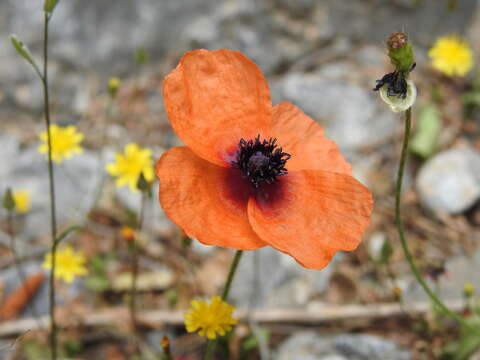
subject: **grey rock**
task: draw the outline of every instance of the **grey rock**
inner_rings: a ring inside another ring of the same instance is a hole
[[[14,170],[15,162],[12,160],[17,158],[19,151],[19,142],[17,138],[6,134],[0,135],[0,147],[2,154],[2,161],[0,161],[0,187],[2,187],[2,182],[9,173]]]
[[[299,15],[305,15],[314,8],[315,2],[314,0],[283,0],[279,1],[279,6],[282,6],[294,14]]]
[[[49,312],[49,287],[48,283],[49,271],[42,269],[40,262],[28,262],[20,264],[20,270],[23,276],[27,278],[41,271],[45,272],[45,278],[37,292],[21,313],[20,317],[27,317],[47,315]],[[6,296],[19,287],[23,283],[16,268],[11,267],[0,271],[0,281],[4,282],[5,286],[5,294]],[[57,291],[56,300],[58,305],[61,305],[75,298],[80,295],[82,279],[78,277],[73,283],[62,289],[62,291]]]
[[[95,203],[98,188],[103,171],[98,153],[87,150],[54,166],[56,194],[57,218],[58,225],[65,225],[71,223],[79,223],[83,222],[87,213]],[[0,184],[2,194],[6,186],[15,189],[23,189],[29,191],[31,196],[31,211],[21,217],[22,226],[19,226],[19,235],[29,238],[41,236],[47,234],[50,228],[49,213],[49,185],[47,163],[44,155],[39,153],[36,146],[21,151],[17,157],[4,159],[5,163],[12,162],[9,166],[13,169],[3,180]]]
[[[328,19],[334,26],[336,36],[341,35],[358,40],[367,39],[372,43],[379,43],[384,41],[386,36],[393,31],[400,31],[405,28],[413,42],[428,48],[438,36],[450,33],[464,33],[473,18],[477,4],[477,0],[458,1],[458,8],[454,11],[449,11],[446,3],[439,4],[437,0],[424,0],[420,2],[413,0],[404,0],[390,1],[376,0],[365,2],[358,2],[331,0],[327,2],[329,15]]]
[[[24,309],[20,316],[29,317],[34,314],[41,315],[47,315],[49,311],[49,289],[47,275],[42,284],[35,295],[29,303]],[[10,267],[10,268],[0,271],[0,279],[5,285],[5,295],[7,296],[21,285],[22,283],[17,271],[14,267]],[[21,264],[21,271],[23,275],[26,278],[41,271],[43,271],[39,263],[28,262],[28,263]],[[61,298],[60,303],[65,299],[61,296],[57,296]]]
[[[133,69],[133,53],[140,45],[150,52],[152,62],[156,62],[173,51],[177,54],[194,47],[205,47],[210,48],[229,47],[244,51],[259,62],[264,71],[270,71],[318,47],[318,40],[330,40],[336,37],[346,37],[378,44],[393,30],[407,29],[415,42],[428,47],[437,36],[447,33],[463,33],[473,21],[477,0],[461,0],[456,11],[449,12],[446,6],[437,5],[438,0],[425,0],[416,6],[414,0],[398,0],[393,3],[382,0],[355,2],[332,0],[321,1],[305,0],[258,1],[170,0],[165,1],[149,0],[135,1],[117,0],[114,5],[108,0],[87,1],[72,0],[59,3],[51,21],[51,59],[62,64],[65,71],[75,68],[88,69],[93,67],[109,77],[118,72],[125,73]],[[0,45],[3,50],[0,59],[2,66],[0,79],[7,81],[19,78],[19,59],[10,45],[8,35],[15,32],[29,47],[36,56],[41,50],[43,18],[41,2],[32,3],[28,0],[5,0],[0,3]]]
[[[133,53],[139,46],[145,46],[156,58],[159,53],[165,54],[172,44],[178,44],[178,35],[187,27],[191,20],[212,10],[213,1],[167,1],[145,0],[134,2],[127,0],[116,1],[114,5],[108,0],[101,0],[93,2],[71,1],[59,2],[51,22],[51,59],[59,59],[66,64],[73,64],[86,69],[92,65],[113,71],[123,68],[124,71],[133,65]],[[41,2],[33,3],[27,0],[12,0],[2,2],[2,13],[5,17],[4,31],[17,34],[34,50],[38,50],[42,40],[43,15]]]
[[[288,338],[278,349],[276,359],[281,360],[368,360],[407,360],[411,358],[409,352],[390,341],[379,337],[368,335],[358,335],[344,334],[331,337],[323,336],[313,332],[300,332]]]
[[[463,255],[455,256],[448,260],[445,264],[446,271],[448,272],[448,276],[443,276],[439,277],[437,286],[427,278],[427,281],[431,287],[436,287],[441,298],[445,300],[456,300],[462,297],[463,292],[463,288],[466,283],[472,283],[476,289],[480,289],[480,280],[477,274],[480,272],[480,250],[477,250],[470,256]],[[404,296],[405,303],[414,303],[420,301],[428,301],[429,297],[425,293],[423,289],[412,276],[407,282],[411,285],[405,289]],[[479,235],[477,232],[477,240]]]
[[[277,251],[270,247],[265,247],[258,250],[245,252],[242,258],[233,283],[230,298],[237,306],[242,307],[254,306],[261,307],[265,305],[269,296],[273,293],[274,289],[287,280],[289,276],[284,266],[281,265],[281,259],[282,255]]]
[[[228,48],[242,51],[255,61],[266,73],[272,72],[287,58],[292,58],[299,53],[285,44],[283,37],[272,37],[272,34],[278,33],[271,9],[265,3],[248,0],[234,3],[225,1],[219,4],[213,12],[198,18],[185,28],[182,37],[188,48],[205,48],[209,49]]]
[[[337,63],[323,66],[320,70],[310,73],[293,73],[286,76],[283,85],[283,94],[286,100],[292,101],[308,114],[325,126],[327,135],[338,143],[343,150],[354,150],[364,146],[372,146],[381,142],[393,135],[397,126],[396,117],[376,97],[369,88],[363,86],[351,76],[356,73],[355,67],[347,63]]]
[[[245,253],[239,266],[238,273],[234,280],[231,296],[232,301],[239,307],[255,307],[259,308],[266,307],[282,308],[302,307],[306,306],[314,294],[322,293],[328,286],[332,274],[338,261],[342,257],[339,253],[325,269],[318,271],[303,268],[291,257],[267,246],[258,250]]]
[[[410,359],[410,355],[408,351],[401,349],[399,346],[392,342],[375,336],[367,335],[351,335],[348,334],[344,335],[340,335],[333,338],[332,342],[335,348],[350,359],[356,358],[360,360],[406,360]]]
[[[164,1],[150,0],[135,1],[117,0],[114,5],[108,0],[90,1],[71,0],[59,3],[50,24],[50,82],[58,112],[79,115],[89,104],[86,73],[95,73],[103,81],[112,76],[131,74],[134,68],[133,52],[143,46],[150,54],[151,64],[158,64],[193,48],[204,47],[210,49],[225,47],[242,51],[256,62],[266,74],[283,73],[309,54],[319,51],[328,56],[332,56],[331,49],[323,45],[345,39],[350,44],[357,42],[368,42],[377,46],[392,29],[408,29],[409,35],[425,49],[430,46],[435,38],[446,33],[473,33],[478,16],[476,0],[462,0],[456,11],[448,12],[446,6],[438,6],[437,0],[426,0],[417,6],[413,0],[401,0],[391,3],[380,0],[357,2],[326,0],[321,2],[310,0],[257,1],[171,0]],[[0,104],[13,114],[18,107],[39,114],[43,105],[41,85],[29,64],[22,60],[10,44],[8,34],[16,33],[29,47],[36,59],[41,58],[43,17],[41,2],[32,3],[28,0],[5,0],[0,3],[0,61],[3,65],[0,69]],[[372,110],[367,100],[365,109],[347,125],[354,127],[354,132],[344,131],[344,124],[329,131],[343,142],[354,145],[366,143],[369,137],[360,131],[374,125],[381,137],[390,129],[390,120],[383,114],[371,114]],[[343,94],[357,97],[350,106],[355,110],[370,94],[356,87],[339,84],[327,87],[326,102]],[[369,51],[358,54],[360,62],[375,63],[384,55]],[[350,115],[347,106],[340,117]],[[377,120],[373,125],[368,119],[372,116]],[[346,53],[352,54],[350,45]]]
[[[426,163],[421,169],[416,180],[416,187],[422,204],[431,210],[435,212],[456,214],[464,211],[473,205],[480,198],[480,153],[472,149],[466,148],[457,148],[444,151],[439,153],[429,160]]]

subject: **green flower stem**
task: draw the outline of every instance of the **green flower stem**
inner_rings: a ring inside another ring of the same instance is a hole
[[[139,265],[139,253],[137,241],[134,235],[133,240],[131,245],[132,267],[132,279],[130,291],[129,307],[130,319],[131,325],[135,340],[135,346],[137,352],[138,346],[139,345],[137,333],[137,318],[136,309],[137,284]],[[137,229],[139,233],[142,229],[146,203],[147,196],[146,192],[142,191],[141,204],[137,224]]]
[[[44,13],[44,38],[43,51],[44,59],[42,80],[44,96],[44,105],[45,119],[47,131],[48,159],[49,191],[50,189],[50,209],[51,231],[51,269],[49,281],[50,285],[49,301],[50,323],[50,337],[51,359],[57,360],[57,328],[55,316],[55,308],[56,304],[55,295],[55,281],[57,236],[56,210],[54,173],[52,157],[52,143],[50,127],[51,123],[50,116],[48,77],[48,28],[51,14]]]
[[[224,288],[222,295],[222,300],[227,301],[232,282],[237,269],[241,258],[243,254],[243,250],[237,250],[231,265]],[[204,360],[209,360],[213,359],[217,343],[217,339],[209,340],[207,344],[207,350],[205,355]]]
[[[241,258],[243,254],[243,250],[237,250],[236,252],[230,268],[226,283],[222,294],[222,300],[227,301],[233,279],[239,263]]]
[[[472,331],[479,332],[480,330],[472,326],[459,315],[448,308],[428,285],[422,275],[414,260],[413,256],[408,246],[405,236],[404,224],[401,214],[401,195],[404,171],[408,152],[411,124],[411,107],[405,113],[405,126],[403,143],[399,167],[397,175],[397,179],[395,195],[395,219],[403,251],[413,273],[415,277],[437,308],[444,314],[454,319],[467,328]]]

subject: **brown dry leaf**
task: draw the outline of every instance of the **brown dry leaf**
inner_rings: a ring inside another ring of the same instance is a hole
[[[163,290],[169,287],[173,284],[174,277],[172,272],[168,270],[164,270],[162,271],[155,271],[144,273],[139,274],[137,278],[137,290],[140,291]],[[115,277],[112,281],[112,290],[117,291],[127,291],[131,288],[132,278],[132,274],[129,272],[125,272],[115,276]]]
[[[8,296],[5,301],[2,305],[0,309],[0,318],[3,320],[11,320],[16,318],[23,309],[30,301],[36,293],[43,281],[45,277],[44,271],[39,271],[39,272],[27,278],[25,282]]]

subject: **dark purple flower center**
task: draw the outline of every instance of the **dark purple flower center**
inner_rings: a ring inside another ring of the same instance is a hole
[[[232,161],[232,165],[240,169],[244,175],[256,189],[263,183],[270,184],[275,182],[278,176],[287,175],[287,170],[285,167],[287,160],[290,159],[291,155],[282,151],[282,147],[278,147],[276,138],[271,138],[268,140],[260,140],[260,134],[255,139],[246,141],[242,138],[238,145],[238,149],[235,161]]]

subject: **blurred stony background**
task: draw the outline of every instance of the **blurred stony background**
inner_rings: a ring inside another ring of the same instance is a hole
[[[447,0],[138,0],[93,1],[61,0],[51,23],[50,63],[54,122],[77,125],[86,134],[85,153],[57,167],[59,220],[63,223],[84,221],[85,215],[95,204],[105,208],[117,204],[135,211],[140,199],[126,190],[109,187],[101,199],[97,200],[99,183],[108,182],[103,171],[104,163],[127,142],[134,141],[153,148],[157,157],[167,148],[178,143],[164,115],[160,90],[161,78],[174,66],[183,52],[193,48],[229,48],[239,50],[257,62],[269,80],[274,104],[284,100],[292,101],[325,126],[327,134],[337,142],[353,164],[355,174],[373,190],[377,201],[376,212],[364,246],[345,264],[342,254],[323,272],[304,270],[287,257],[268,248],[246,254],[234,285],[233,299],[239,306],[300,308],[330,301],[349,302],[379,300],[382,295],[372,295],[372,280],[364,263],[387,239],[394,239],[392,187],[398,158],[402,121],[388,110],[371,90],[376,80],[390,69],[383,47],[384,38],[393,31],[407,31],[415,46],[418,65],[413,77],[419,82],[420,102],[428,100],[428,93],[421,88],[433,75],[428,63],[427,51],[437,37],[451,33],[465,36],[480,55],[480,0],[458,0],[455,10],[449,10]],[[445,123],[441,150],[425,162],[413,161],[407,175],[407,205],[413,209],[406,224],[414,228],[412,239],[424,245],[422,262],[445,262],[452,278],[440,280],[442,292],[447,298],[458,298],[465,281],[472,281],[479,289],[480,252],[474,250],[480,235],[478,219],[473,219],[480,194],[480,156],[478,144],[461,133],[462,108],[453,100],[445,105]],[[46,251],[44,237],[48,232],[46,167],[37,151],[37,133],[43,131],[42,112],[43,104],[42,89],[33,72],[15,52],[8,37],[12,33],[17,34],[40,60],[42,39],[42,2],[29,0],[0,0],[0,146],[2,157],[0,164],[0,192],[8,186],[25,188],[32,192],[33,210],[22,222],[20,251]],[[331,339],[319,339],[313,333],[298,333],[279,348],[278,359],[408,359],[408,352],[378,338],[340,335]],[[147,228],[156,236],[169,236],[176,231],[154,200],[147,216]],[[116,121],[105,122],[106,82],[112,76],[121,77],[124,83],[115,112]],[[401,254],[397,251],[395,269],[408,301],[425,299],[419,288],[413,283]],[[145,48],[149,56],[148,64],[139,69],[133,55],[138,48]],[[333,277],[349,295],[328,293],[326,298],[319,297],[331,287]],[[193,249],[201,256],[215,258],[214,249],[194,243]],[[363,285],[346,280],[353,271],[358,271]],[[15,274],[4,270],[0,277],[11,282]],[[45,296],[39,306],[46,312]],[[413,218],[425,218],[416,225]],[[464,252],[477,254],[471,259]],[[0,234],[0,241],[7,242],[6,237]],[[101,132],[105,134],[106,143],[102,142]]]

